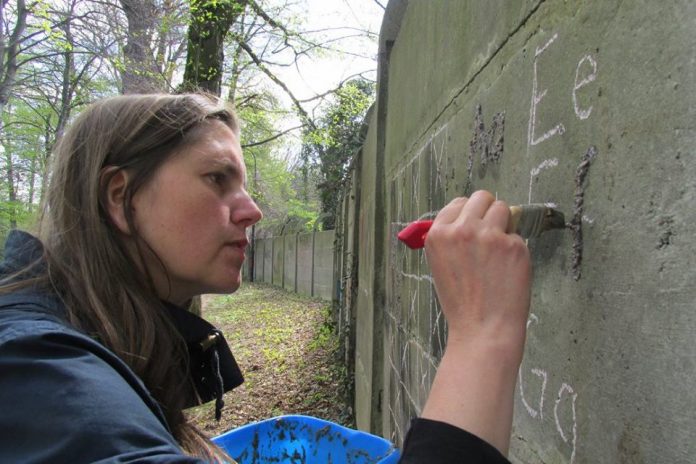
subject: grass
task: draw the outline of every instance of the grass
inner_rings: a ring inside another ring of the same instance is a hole
[[[252,422],[284,414],[305,414],[329,420],[347,426],[354,426],[350,408],[346,403],[347,396],[345,367],[337,360],[338,341],[332,328],[329,302],[305,297],[265,284],[247,283],[234,294],[222,296],[206,296],[203,300],[203,316],[223,332],[245,376],[245,384],[225,395],[225,406],[220,423],[215,422],[212,402],[186,411],[189,418],[211,437],[233,428]]]

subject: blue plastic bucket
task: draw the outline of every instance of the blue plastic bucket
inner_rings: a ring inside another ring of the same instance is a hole
[[[336,464],[396,464],[400,455],[392,443],[385,439],[368,433],[347,428],[331,422],[308,416],[296,415],[287,415],[249,424],[227,432],[212,439],[216,444],[221,447],[240,464],[280,464],[284,463],[293,464],[331,463]]]

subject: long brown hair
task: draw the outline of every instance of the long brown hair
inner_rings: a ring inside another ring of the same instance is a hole
[[[97,102],[81,113],[56,147],[52,174],[39,227],[39,235],[44,245],[48,272],[46,278],[64,301],[71,323],[106,345],[130,366],[161,405],[174,436],[186,452],[213,461],[229,459],[192,424],[188,423],[183,413],[185,399],[193,387],[187,373],[187,352],[184,342],[168,318],[143,261],[143,254],[153,251],[138,237],[131,211],[131,201],[135,193],[150,180],[157,169],[184,143],[190,143],[186,135],[209,119],[220,120],[238,134],[239,128],[234,111],[216,98],[200,94],[179,95],[129,95],[110,98]],[[127,169],[129,174],[123,205],[127,222],[138,243],[136,256],[132,256],[106,210],[106,193],[109,179],[119,169]]]

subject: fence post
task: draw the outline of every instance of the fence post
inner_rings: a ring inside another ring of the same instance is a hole
[[[294,262],[295,260],[294,281],[294,293],[298,293],[298,262],[299,254],[298,256],[299,240],[299,233],[298,231],[295,235],[295,257]]]
[[[261,256],[261,267],[260,272],[261,270],[261,275],[260,279],[262,283],[265,282],[265,258],[267,242],[265,238],[260,240],[263,246],[262,249],[263,250]],[[257,270],[258,268],[258,263],[257,265]]]
[[[316,224],[312,231],[311,254],[311,279],[310,292],[311,296],[315,296],[314,290],[315,282],[314,274],[315,272],[315,246]]]
[[[271,285],[274,285],[273,278],[273,272],[275,265],[274,261],[275,249],[273,237],[271,237],[271,260],[270,264],[271,270],[270,268],[271,274],[271,280],[270,278]]]

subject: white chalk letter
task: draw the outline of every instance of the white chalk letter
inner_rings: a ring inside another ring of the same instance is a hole
[[[576,70],[575,81],[572,96],[575,113],[582,120],[589,118],[592,111],[592,106],[591,106],[585,110],[579,108],[577,100],[577,90],[596,80],[597,74],[597,64],[591,55],[587,55],[579,61]],[[579,80],[580,69],[585,62],[589,63],[591,67],[591,72]]]
[[[539,104],[546,94],[547,90],[546,88],[539,94],[537,78],[538,58],[557,38],[559,34],[555,33],[548,42],[541,47],[536,49],[533,67],[533,83],[531,103],[530,116],[528,128],[528,145],[536,145],[544,141],[557,134],[562,134],[565,132],[565,128],[561,122],[538,138],[535,138],[536,114],[537,105]]]
[[[533,369],[530,371],[542,379],[541,390],[539,400],[539,410],[535,410],[527,401],[525,397],[524,386],[524,382],[522,376],[523,365],[521,364],[518,371],[519,387],[521,400],[525,408],[532,418],[538,418],[543,419],[543,409],[544,395],[548,376],[546,372],[538,368]],[[527,328],[528,330],[532,322],[539,323],[539,319],[535,314],[531,313],[527,323]]]
[[[563,383],[558,393],[558,396],[555,402],[554,413],[557,430],[565,443],[568,443],[569,439],[565,434],[561,426],[558,414],[558,409],[564,394],[566,391],[570,396],[571,400],[572,422],[572,448],[570,460],[570,464],[573,464],[575,458],[577,446],[577,427],[576,408],[577,394],[570,385]]]

